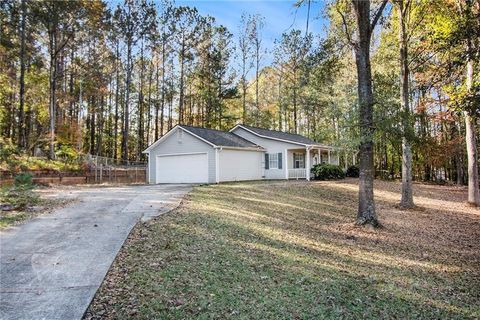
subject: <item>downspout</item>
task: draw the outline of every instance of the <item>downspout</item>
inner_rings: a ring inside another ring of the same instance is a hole
[[[215,175],[216,175],[215,179],[215,183],[219,184],[217,183],[221,182],[219,180],[220,167],[219,169],[219,151],[221,151],[224,149],[221,147],[216,147],[215,150]]]

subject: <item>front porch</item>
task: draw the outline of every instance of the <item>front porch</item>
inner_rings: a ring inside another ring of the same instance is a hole
[[[339,152],[327,147],[317,147],[311,146],[306,148],[290,149],[286,149],[286,179],[303,179],[310,180],[313,176],[311,173],[311,169],[315,164],[325,163],[339,165],[340,161]]]

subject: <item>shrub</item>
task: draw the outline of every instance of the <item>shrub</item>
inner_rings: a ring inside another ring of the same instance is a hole
[[[17,187],[30,188],[30,190],[33,186],[33,183],[32,174],[31,174],[27,172],[23,172],[16,175],[14,179],[14,185]]]
[[[70,163],[77,159],[78,155],[77,151],[71,146],[67,144],[64,144],[59,147],[56,152],[55,151],[57,157],[66,161]]]
[[[39,196],[32,191],[33,187],[33,182],[31,173],[24,172],[23,173],[17,174],[14,179],[14,183],[12,186],[6,187],[0,190],[0,203],[3,204],[10,205],[13,209],[18,210],[23,210],[28,207],[37,204],[39,201]]]
[[[5,139],[1,137],[0,138],[0,161],[7,161],[11,159],[14,156],[18,155],[18,151],[14,144],[12,143],[11,139]]]
[[[316,164],[312,169],[312,173],[313,173],[316,180],[326,180],[339,179],[343,179],[345,178],[345,174],[344,172],[339,166],[330,164]]]
[[[347,167],[346,176],[349,177],[359,177],[359,167],[354,165]]]

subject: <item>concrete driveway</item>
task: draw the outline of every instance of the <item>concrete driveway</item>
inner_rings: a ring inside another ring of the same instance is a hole
[[[64,190],[64,194],[77,199],[72,204],[47,215],[36,218],[24,224],[0,233],[0,319],[81,319],[96,291],[101,284],[110,266],[133,226],[141,219],[146,220],[177,207],[183,197],[192,187],[185,185],[153,185],[147,186],[102,187],[82,187]]]

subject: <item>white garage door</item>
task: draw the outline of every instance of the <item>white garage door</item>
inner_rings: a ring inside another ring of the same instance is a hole
[[[185,154],[162,156],[157,156],[156,169],[156,183],[208,183],[208,168],[207,153],[202,153],[200,154]]]

